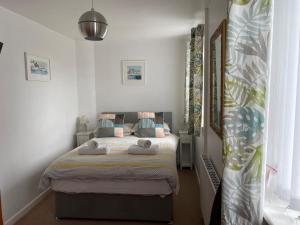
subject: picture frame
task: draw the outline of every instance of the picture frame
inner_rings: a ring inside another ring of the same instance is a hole
[[[29,81],[42,81],[46,82],[51,80],[51,74],[50,63],[50,59],[33,55],[26,52],[24,54],[25,59],[26,79]]]
[[[145,60],[123,60],[121,61],[122,67],[122,79],[123,85],[143,86],[147,85],[146,84],[146,74],[145,72],[146,64]]]

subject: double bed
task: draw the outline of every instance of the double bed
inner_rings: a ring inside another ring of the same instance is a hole
[[[128,147],[133,144],[137,144],[138,137],[132,135],[121,138],[114,137],[102,138],[93,138],[96,142],[110,146],[110,152],[106,155],[94,156],[88,155],[79,155],[78,150],[80,146],[62,156],[49,165],[41,178],[40,187],[43,188],[50,186],[55,193],[55,198],[56,214],[57,218],[104,219],[159,221],[171,222],[173,219],[173,195],[178,193],[179,187],[179,183],[176,164],[176,152],[179,138],[171,133],[162,138],[147,138],[154,144],[159,144],[159,150],[157,154],[153,155],[132,155],[128,154]],[[131,113],[125,113],[125,123],[137,123],[137,113],[133,112]],[[163,120],[172,126],[172,113],[166,112]]]

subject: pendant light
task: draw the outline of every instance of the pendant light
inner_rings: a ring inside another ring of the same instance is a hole
[[[84,13],[79,19],[78,25],[81,33],[86,40],[95,41],[100,41],[104,39],[106,35],[107,31],[107,27],[108,25],[106,20],[104,16],[98,12],[94,10],[93,5],[93,0],[92,1],[92,6],[91,10]]]

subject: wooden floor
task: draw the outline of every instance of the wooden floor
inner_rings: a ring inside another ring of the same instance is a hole
[[[203,222],[200,209],[200,202],[199,189],[196,176],[194,171],[186,170],[182,171],[179,171],[180,187],[180,191],[178,195],[174,199],[174,225],[203,225]],[[24,217],[15,224],[18,225],[161,225],[161,223],[155,223],[123,221],[115,221],[93,220],[56,220],[54,213],[54,194],[49,194],[41,203],[34,208]]]

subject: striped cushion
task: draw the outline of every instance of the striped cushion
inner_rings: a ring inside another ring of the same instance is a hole
[[[138,119],[153,118],[155,118],[155,113],[153,112],[138,112]]]
[[[139,118],[138,125],[138,129],[136,133],[137,136],[140,137],[156,137],[160,138],[165,136],[164,129],[164,116],[163,112],[155,112],[157,113],[151,112],[139,112],[138,115],[138,120]]]
[[[105,114],[103,113],[98,115],[98,128],[96,133],[98,138],[105,137],[123,137],[124,135],[124,114]]]

